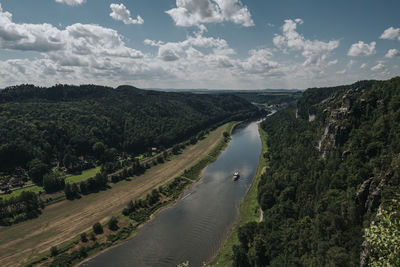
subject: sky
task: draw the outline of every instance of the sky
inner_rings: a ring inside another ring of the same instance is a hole
[[[142,88],[208,89],[300,89],[347,84],[366,79],[387,79],[400,75],[400,1],[395,0],[225,0],[68,0],[0,0],[0,88],[25,83],[46,86],[57,84],[95,84],[113,86],[127,84]]]

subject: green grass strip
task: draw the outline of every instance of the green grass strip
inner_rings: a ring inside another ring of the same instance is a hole
[[[261,126],[259,124],[259,131],[262,143],[262,151],[260,157],[256,175],[249,190],[239,208],[240,216],[239,220],[232,230],[230,234],[225,242],[218,252],[215,258],[211,261],[210,266],[233,266],[233,253],[232,249],[234,245],[240,245],[237,235],[238,228],[250,222],[259,221],[260,215],[260,210],[259,205],[257,199],[257,192],[258,184],[260,180],[262,174],[266,171],[267,167],[267,162],[263,159],[263,154],[267,152],[267,146],[266,142],[267,136],[266,132],[262,130]]]
[[[99,174],[101,166],[98,166],[98,167],[86,170],[81,173],[83,174],[77,175],[73,175],[66,177],[65,182],[70,184],[75,183],[77,183],[88,180],[88,179],[94,177],[98,172]]]

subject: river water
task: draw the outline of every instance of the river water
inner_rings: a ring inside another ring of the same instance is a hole
[[[183,193],[182,199],[172,206],[162,211],[151,221],[142,227],[134,238],[106,251],[81,266],[130,266],[175,266],[188,260],[191,267],[200,266],[215,255],[238,216],[237,208],[247,191],[255,175],[261,150],[261,142],[256,121],[251,123],[239,126],[234,132],[231,141],[215,162],[209,165],[203,173],[202,178],[190,188]],[[236,181],[232,181],[234,170],[240,170],[240,178]]]

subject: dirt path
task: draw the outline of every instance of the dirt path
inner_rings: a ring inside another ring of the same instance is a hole
[[[82,197],[81,199],[72,201],[63,201],[47,207],[43,210],[43,214],[39,218],[25,222],[9,227],[0,227],[0,266],[15,266],[27,261],[27,259],[35,256],[39,253],[43,253],[53,246],[60,244],[91,228],[94,223],[98,221],[103,222],[107,220],[113,215],[121,211],[125,207],[127,202],[133,199],[143,197],[154,188],[169,181],[174,178],[207,154],[215,146],[222,136],[223,131],[227,130],[227,125],[224,125],[210,133],[208,137],[198,142],[196,145],[187,147],[182,154],[174,156],[172,160],[155,166],[150,169],[143,175],[133,178],[132,181],[125,181],[115,184],[112,189]]]

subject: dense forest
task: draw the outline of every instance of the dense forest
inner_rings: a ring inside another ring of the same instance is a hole
[[[380,262],[395,266],[399,263],[399,238],[393,237],[392,233],[399,233],[398,213],[393,211],[399,197],[400,137],[400,77],[386,81],[362,81],[351,85],[332,88],[315,88],[307,90],[298,102],[297,113],[295,108],[281,111],[266,119],[261,126],[267,133],[268,152],[263,155],[269,166],[258,187],[258,201],[264,213],[264,220],[260,223],[250,223],[240,228],[238,234],[240,245],[233,247],[235,266],[357,266]]]
[[[28,171],[30,177],[41,183],[43,175],[54,165],[63,166],[69,169],[78,169],[113,161],[117,155],[127,154],[134,155],[148,151],[152,147],[165,148],[196,135],[200,132],[231,120],[239,120],[259,114],[257,108],[241,98],[231,95],[208,95],[185,93],[170,93],[142,90],[129,86],[122,86],[115,88],[91,85],[74,86],[66,85],[57,85],[49,88],[37,87],[29,84],[5,88],[0,93],[0,175],[12,174],[21,169]]]
[[[266,105],[288,103],[286,104],[292,103],[294,102],[301,97],[302,93],[303,92],[300,91],[296,92],[263,92],[259,93],[253,92],[248,92],[250,93],[244,92],[234,93],[235,95],[245,99],[252,103],[253,103]]]

